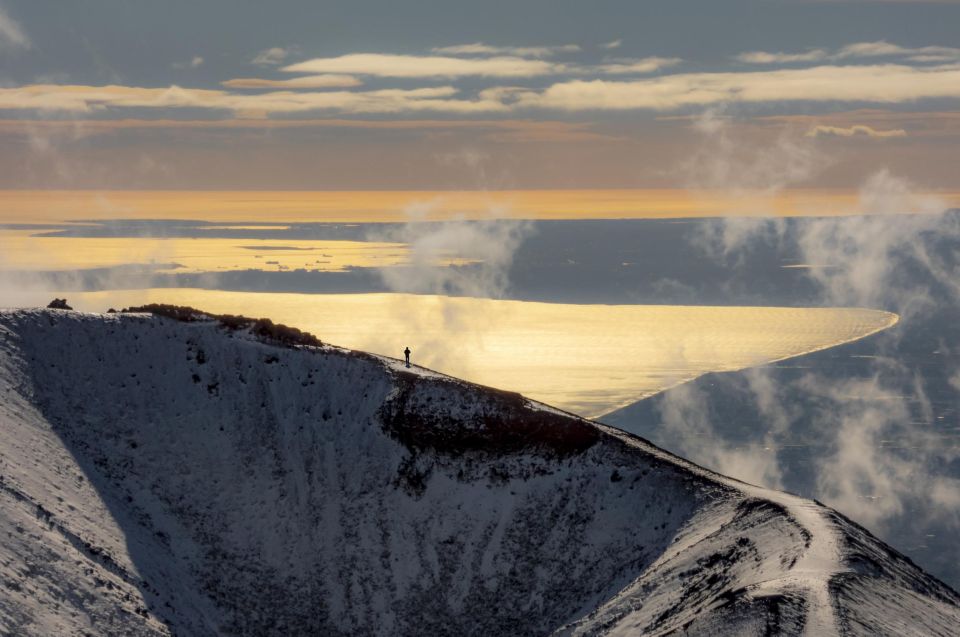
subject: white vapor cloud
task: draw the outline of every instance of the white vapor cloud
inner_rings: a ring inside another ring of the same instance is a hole
[[[175,63],[171,66],[176,69],[193,68],[197,68],[201,66],[205,61],[203,57],[199,56],[194,56],[189,62],[183,63]]]
[[[773,141],[753,142],[737,135],[730,119],[709,109],[693,124],[702,137],[702,143],[695,152],[678,166],[677,173],[687,188],[695,193],[704,192],[704,199],[730,202],[732,216],[699,225],[690,239],[702,250],[718,259],[733,255],[757,238],[775,239],[783,230],[784,220],[773,216],[777,194],[786,188],[800,185],[816,176],[830,164],[830,159],[819,151],[813,140],[786,126]]]
[[[861,136],[870,138],[883,139],[903,137],[907,136],[906,130],[900,129],[896,129],[878,130],[866,125],[857,124],[847,127],[843,127],[824,125],[818,125],[813,127],[807,131],[806,135],[810,137],[830,136],[845,137],[850,137]]]
[[[778,458],[778,449],[796,445],[798,440],[816,440],[819,451],[812,459],[810,496],[821,500],[875,530],[888,531],[896,523],[902,524],[910,503],[923,503],[923,519],[912,519],[907,523],[942,524],[959,528],[960,480],[936,473],[934,468],[959,457],[956,451],[942,445],[934,433],[912,424],[911,404],[919,404],[922,411],[930,409],[922,382],[911,369],[888,358],[872,362],[872,376],[840,379],[814,371],[784,383],[775,378],[768,368],[759,368],[740,372],[745,384],[724,385],[723,389],[733,394],[762,417],[764,432],[742,441],[730,434],[731,423],[716,422],[709,397],[697,384],[680,385],[659,397],[657,442],[691,460],[741,480],[770,488],[788,488],[794,470]],[[890,443],[909,450],[907,454],[888,447]]]
[[[832,405],[831,415],[820,414],[817,429],[835,428],[835,441],[833,453],[819,460],[816,487],[818,495],[840,510],[875,529],[889,519],[903,513],[906,499],[913,499],[930,489],[931,482],[956,482],[943,477],[925,476],[919,480],[917,461],[892,454],[883,449],[882,440],[900,438],[903,434],[900,430],[911,418],[907,399],[901,392],[885,386],[876,377],[851,379],[839,381],[808,375],[801,381],[807,391]],[[911,432],[911,444],[919,446],[921,433]]]
[[[946,284],[956,279],[955,274],[939,255],[929,252],[920,237],[938,227],[940,233],[954,231],[960,239],[960,229],[945,224],[939,213],[946,211],[947,202],[935,196],[919,194],[914,184],[883,169],[870,176],[860,188],[858,216],[803,219],[797,222],[796,242],[804,263],[826,266],[805,270],[821,290],[822,301],[827,305],[885,308],[906,316],[932,306],[931,292],[913,282],[905,283],[896,276],[913,264],[920,264],[933,278]],[[708,111],[695,125],[705,134],[702,147],[679,168],[690,189],[708,189],[713,197],[722,192],[743,211],[756,216],[727,218],[706,225],[692,238],[704,250],[716,257],[728,258],[748,249],[755,241],[782,242],[787,222],[776,215],[772,196],[786,187],[802,185],[830,165],[831,160],[810,137],[798,135],[787,127],[773,143],[756,144],[734,136],[729,120]]]
[[[900,324],[855,351],[797,361],[795,365],[765,367],[714,376],[706,382],[682,385],[652,398],[652,413],[641,409],[631,428],[674,452],[720,472],[762,486],[795,490],[825,502],[896,542],[923,539],[940,565],[956,565],[959,553],[953,540],[960,531],[960,481],[955,478],[960,452],[950,441],[953,410],[944,406],[943,383],[960,391],[960,370],[950,364],[943,379],[937,364],[955,343],[941,344],[933,357],[927,335],[953,323],[960,300],[960,252],[960,216],[942,213],[947,205],[936,197],[918,194],[919,187],[885,169],[872,174],[861,184],[858,216],[782,219],[770,201],[751,196],[801,184],[831,163],[823,145],[802,130],[785,128],[777,141],[753,140],[754,129],[731,126],[731,119],[709,111],[694,124],[704,137],[701,149],[681,166],[690,188],[726,192],[732,200],[765,218],[729,218],[703,224],[709,230],[688,237],[734,270],[743,256],[756,249],[823,266],[802,270],[813,284],[816,300],[796,299],[806,305],[882,308],[900,314]],[[850,126],[849,135],[867,134]]]
[[[21,27],[17,21],[10,17],[2,7],[0,7],[0,47],[6,46],[11,48],[28,49],[32,46],[31,40]]]
[[[749,483],[782,490],[782,472],[775,453],[771,453],[770,446],[776,435],[768,434],[763,444],[738,445],[730,443],[717,434],[710,412],[708,396],[694,384],[688,383],[674,388],[658,397],[660,422],[657,431],[657,444],[694,461],[721,473]],[[748,371],[751,377],[763,383],[765,376]]]
[[[492,298],[501,298],[508,287],[508,274],[515,252],[529,234],[531,227],[529,222],[506,219],[492,219],[488,221],[450,221],[428,225],[421,222],[411,222],[388,238],[407,244],[410,251],[409,266],[385,268],[380,272],[384,281],[392,291],[399,292]],[[450,258],[472,266],[467,267],[449,267],[443,263]]]
[[[452,220],[439,223],[425,222],[433,209],[444,205],[443,197],[414,204],[405,210],[410,221],[399,228],[370,235],[371,240],[401,242],[408,246],[409,259],[407,265],[382,268],[378,272],[389,291],[401,293],[393,296],[395,320],[409,327],[408,332],[419,335],[419,352],[415,353],[419,361],[429,366],[470,371],[463,366],[479,351],[483,352],[485,335],[506,317],[505,313],[483,314],[468,311],[451,297],[464,296],[501,299],[508,290],[510,268],[517,250],[534,229],[530,221],[507,219],[505,209],[491,209],[491,219],[479,221]],[[467,151],[456,158],[475,170],[483,157]],[[430,302],[409,303],[404,293],[435,295]],[[456,341],[434,334],[458,334]]]
[[[731,120],[714,110],[707,110],[694,123],[694,128],[702,135],[702,144],[688,159],[681,163],[679,171],[687,188],[727,193],[730,197],[738,199],[759,194],[771,196],[790,186],[801,184],[815,176],[830,163],[811,142],[792,128],[784,128],[773,142],[753,143],[734,135]],[[768,212],[769,208],[754,212]]]
[[[259,66],[272,66],[281,64],[285,61],[289,54],[287,49],[280,47],[272,47],[259,52],[251,61],[252,64]]]
[[[610,50],[619,48],[622,44],[622,39],[616,39],[614,40],[600,44],[599,47],[605,49]]]
[[[908,263],[920,263],[939,280],[952,278],[953,273],[946,270],[935,254],[928,253],[919,236],[943,225],[938,214],[947,208],[946,203],[937,197],[917,194],[909,181],[883,170],[869,177],[860,189],[859,204],[861,215],[847,218],[825,218],[805,223],[798,242],[807,263],[826,264],[832,267],[811,269],[808,273],[822,288],[825,300],[833,305],[868,307],[886,307],[906,316],[928,308],[935,302],[929,291],[914,284],[904,284],[895,277]]]

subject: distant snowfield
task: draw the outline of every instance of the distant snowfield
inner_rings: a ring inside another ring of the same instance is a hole
[[[318,295],[231,292],[214,290],[168,288],[67,294],[74,308],[92,312],[152,302],[194,306],[209,312],[264,317],[312,332],[325,342],[400,358],[404,347],[409,346],[415,363],[478,383],[519,392],[534,399],[588,417],[596,417],[711,371],[732,371],[765,364],[853,341],[894,325],[899,317],[888,312],[856,308],[805,308],[627,305],[574,305],[419,295],[389,294]]]

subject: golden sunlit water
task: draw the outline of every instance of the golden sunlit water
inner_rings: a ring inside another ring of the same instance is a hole
[[[575,305],[395,294],[320,295],[234,292],[193,289],[153,289],[68,294],[74,308],[95,311],[154,302],[188,305],[212,312],[263,316],[304,329],[332,344],[398,357],[407,345],[413,350],[413,362],[485,385],[516,391],[538,400],[592,418],[707,372],[736,370],[779,360],[858,339],[895,324],[897,315],[875,310],[819,308]]]
[[[292,222],[403,222],[418,219],[485,218],[496,216],[531,219],[682,218],[734,215],[771,215],[778,216],[859,214],[858,192],[849,190],[801,189],[754,193],[666,189],[604,190],[424,191],[56,191],[0,190],[0,223],[51,223],[68,220],[115,219],[176,219],[259,222],[280,220]],[[960,193],[943,192],[936,195],[951,205],[960,205]]]
[[[571,305],[391,294],[320,295],[253,293],[167,288],[66,294],[75,308],[96,311],[154,302],[189,305],[213,312],[263,316],[313,332],[326,342],[396,356],[409,345],[417,363],[472,381],[514,391],[576,413],[595,417],[707,372],[735,370],[782,359],[860,338],[891,325],[897,318],[889,313],[859,309]],[[730,212],[730,202],[722,197],[674,190],[423,192],[290,192],[0,191],[0,222],[41,224],[96,219],[191,219],[253,229],[282,228],[286,222],[368,222],[499,216],[550,219],[697,217]],[[11,227],[0,231],[0,271],[67,271],[135,264],[166,264],[175,272],[224,272],[232,269],[338,271],[353,267],[383,268],[407,263],[411,253],[404,243],[236,238],[43,237],[37,229]],[[760,201],[755,211],[780,214],[844,214],[856,209],[855,195],[837,191],[793,191]],[[32,290],[17,283],[16,296],[19,305]],[[742,214],[755,212],[745,197],[736,199]],[[52,292],[37,290],[36,304],[45,304]],[[461,263],[451,256],[438,264]]]
[[[121,238],[51,237],[37,236],[36,231],[9,230],[0,232],[0,245],[4,246],[0,259],[0,269],[42,271],[113,267],[128,264],[170,264],[178,272],[217,272],[252,269],[271,271],[302,269],[312,271],[341,271],[351,267],[386,267],[408,263],[409,246],[399,243],[323,240],[288,240],[217,238]],[[464,261],[448,259],[438,262],[445,264]]]

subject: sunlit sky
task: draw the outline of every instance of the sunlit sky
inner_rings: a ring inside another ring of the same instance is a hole
[[[872,173],[885,168],[926,190],[960,191],[959,163],[960,3],[953,1],[674,0],[573,2],[560,0],[391,2],[386,0],[241,2],[226,0],[145,2],[0,0],[0,189],[359,190],[692,189],[777,190],[817,187],[855,191]]]

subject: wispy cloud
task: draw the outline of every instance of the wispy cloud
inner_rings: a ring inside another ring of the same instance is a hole
[[[321,110],[355,113],[443,112],[458,113],[506,110],[503,104],[491,101],[454,99],[459,89],[448,86],[407,89],[389,89],[360,92],[341,91],[315,92],[278,91],[254,95],[243,95],[217,90],[187,89],[175,86],[167,88],[149,88],[113,86],[32,85],[14,89],[0,89],[0,109],[29,109],[43,111],[67,111],[90,113],[109,107],[138,108],[203,108],[230,111],[246,117],[262,117],[272,113],[291,113]]]
[[[599,47],[605,49],[610,50],[619,48],[622,44],[622,39],[616,39],[614,40],[600,44]]]
[[[451,221],[429,226],[414,221],[384,239],[408,244],[410,252],[409,266],[382,269],[381,274],[389,290],[400,292],[498,298],[505,294],[509,281],[509,268],[517,249],[531,232],[531,223],[507,219],[492,219],[488,221]],[[474,263],[473,267],[451,267],[441,264],[449,258]],[[432,204],[420,212],[424,215]],[[418,217],[417,212],[411,212],[414,218]]]
[[[924,63],[938,62],[939,63],[960,61],[960,48],[941,46],[905,47],[884,41],[872,41],[851,44],[832,51],[820,48],[799,52],[775,52],[755,51],[742,53],[736,56],[737,60],[744,63],[764,65],[809,62],[837,61],[861,58],[894,57],[905,58],[910,61]]]
[[[741,62],[752,64],[778,64],[804,62],[821,62],[827,60],[831,54],[822,49],[814,49],[799,53],[769,52],[759,51],[745,52],[737,55],[735,59]]]
[[[902,129],[896,129],[878,130],[866,125],[858,124],[847,127],[843,127],[824,125],[818,125],[811,128],[807,131],[806,135],[810,137],[830,136],[847,137],[854,137],[859,136],[878,139],[885,139],[903,137],[907,137],[907,132]]]
[[[678,58],[656,57],[615,59],[592,65],[565,63],[540,59],[561,50],[569,50],[565,47],[541,47],[493,47],[478,43],[469,45],[432,49],[436,52],[477,54],[477,57],[455,57],[448,55],[425,56],[382,54],[350,54],[332,58],[318,58],[282,67],[282,71],[293,73],[339,73],[396,78],[458,78],[462,77],[525,78],[554,75],[640,75],[654,72],[683,62]],[[498,54],[491,57],[480,57],[481,54]]]
[[[358,53],[329,58],[317,58],[283,67],[283,71],[293,73],[339,73],[400,78],[451,78],[472,76],[518,78],[555,74],[562,71],[563,65],[536,59],[531,59],[512,56],[502,56],[482,58],[465,58],[445,56],[423,56],[368,53]]]
[[[582,70],[587,73],[594,71],[601,74],[612,75],[649,74],[679,64],[683,61],[681,58],[647,57],[648,58],[632,59],[626,58],[613,60],[593,67],[587,67]]]
[[[432,53],[444,55],[484,55],[526,57],[542,58],[564,53],[571,53],[581,51],[581,46],[574,44],[547,46],[500,46],[490,45],[480,42],[467,44],[431,48]]]
[[[701,136],[702,142],[698,149],[681,164],[678,172],[689,189],[710,191],[714,197],[718,192],[726,192],[742,206],[745,198],[758,196],[771,197],[786,188],[802,184],[812,178],[829,164],[828,158],[818,151],[813,142],[804,138],[798,131],[788,127],[784,128],[775,139],[757,143],[737,135],[730,119],[713,110],[707,110],[694,124],[694,128]]]
[[[260,94],[172,86],[163,88],[42,84],[0,88],[0,109],[20,110],[92,112],[112,108],[202,108],[231,111],[248,117],[327,110],[345,114],[418,112],[489,113],[520,112],[533,109],[573,112],[627,110],[670,111],[693,107],[712,107],[730,104],[835,103],[898,104],[938,98],[960,99],[960,63],[928,66],[896,64],[838,65],[729,72],[668,73],[646,78],[638,77],[680,64],[679,58],[612,59],[596,65],[567,64],[549,60],[515,57],[471,57],[353,54],[330,58],[320,58],[282,67],[284,72],[309,74],[291,78],[236,78],[222,82],[226,89],[273,89]],[[352,89],[363,83],[356,75],[427,80],[468,77],[485,77],[512,82],[466,91],[452,85],[366,91],[301,91],[293,89]],[[845,126],[824,122],[815,135],[863,135],[881,138],[902,135],[857,122]],[[523,79],[551,75],[591,76],[596,79],[562,79],[543,88],[523,86]],[[198,56],[192,65],[203,63]]]
[[[942,224],[937,214],[948,208],[946,202],[938,197],[919,193],[913,183],[884,169],[870,176],[859,190],[859,205],[862,215],[843,219],[822,219],[805,224],[798,240],[806,262],[833,265],[837,267],[810,270],[809,274],[820,286],[827,301],[834,304],[890,308],[905,316],[933,303],[928,291],[915,284],[903,284],[896,276],[920,263],[936,280],[947,281],[952,279],[950,268],[941,264],[936,256],[928,251],[922,237]]]
[[[172,64],[172,67],[177,69],[192,68],[197,68],[203,65],[205,61],[204,57],[199,56],[195,56],[188,62],[179,62]]]
[[[0,46],[5,46],[13,48],[28,49],[32,46],[31,40],[18,23],[6,13],[2,7],[0,7]]]
[[[960,66],[946,66],[923,68],[891,64],[856,66],[821,66],[803,69],[784,69],[758,72],[673,74],[655,78],[626,81],[592,80],[573,80],[554,84],[542,91],[519,92],[514,94],[515,103],[520,106],[574,111],[591,110],[668,110],[694,106],[707,106],[725,103],[850,102],[898,103],[930,98],[960,98]]]
[[[337,74],[323,74],[279,80],[256,78],[236,78],[225,81],[220,84],[228,88],[251,89],[296,89],[319,88],[352,88],[362,85],[362,81],[353,76]]]
[[[856,127],[865,126],[879,132],[904,130],[904,134],[912,138],[933,136],[942,139],[947,136],[960,136],[960,112],[945,110],[918,110],[914,107],[908,111],[894,109],[862,108],[853,110],[836,112],[825,114],[796,114],[763,116],[750,120],[754,124],[760,126],[778,126],[787,125],[806,129],[812,133],[813,129],[821,126],[842,129],[854,129],[854,135],[866,134],[866,131],[860,131]],[[666,119],[677,116],[665,116]]]
[[[282,64],[289,55],[288,49],[277,47],[272,47],[259,52],[251,61],[252,64],[259,66],[273,66]]]

